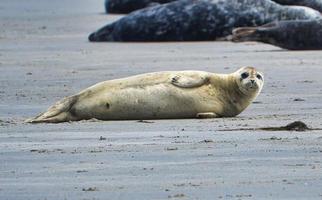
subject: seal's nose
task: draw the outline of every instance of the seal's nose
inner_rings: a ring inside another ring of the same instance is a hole
[[[92,42],[97,40],[96,39],[95,35],[96,37],[95,33],[91,33],[93,34],[90,34],[88,38],[89,40],[90,41]]]
[[[255,80],[250,80],[253,85],[255,82]]]

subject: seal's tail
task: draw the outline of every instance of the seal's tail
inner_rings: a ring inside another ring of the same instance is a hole
[[[76,102],[78,98],[77,96],[71,96],[63,99],[59,101],[55,104],[53,106],[49,107],[47,111],[38,115],[36,117],[25,120],[26,123],[56,123],[70,121],[74,119],[69,111]]]

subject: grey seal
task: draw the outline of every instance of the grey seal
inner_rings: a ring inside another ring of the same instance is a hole
[[[142,8],[154,6],[170,2],[175,1],[173,0],[105,0],[105,9],[106,13],[126,14],[136,10],[142,9]]]
[[[321,14],[315,10],[305,7],[282,6],[273,2],[265,0],[181,0],[173,2],[143,9],[133,12],[114,22],[105,26],[93,33],[89,37],[89,41],[97,42],[102,41],[196,41],[215,40],[230,35],[233,28],[247,26],[259,26],[273,21],[282,20],[310,20],[320,18]]]

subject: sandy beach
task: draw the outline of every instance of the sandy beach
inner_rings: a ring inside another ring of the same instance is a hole
[[[86,39],[90,33],[122,15],[104,15],[104,0],[52,0],[2,0],[0,4],[0,109],[0,199],[20,200],[95,199],[113,200],[210,199],[322,199],[322,131],[312,130],[303,132],[289,131],[260,131],[255,128],[282,126],[294,121],[302,121],[312,128],[322,128],[322,51],[286,51],[273,46],[256,43],[204,42],[169,43],[91,43]],[[202,70],[220,73],[230,73],[242,66],[254,66],[265,73],[265,83],[263,91],[253,104],[237,117],[220,119],[159,120],[139,121],[102,121],[94,120],[56,124],[25,124],[24,120],[45,110],[56,101],[101,81],[148,72],[168,70]]]

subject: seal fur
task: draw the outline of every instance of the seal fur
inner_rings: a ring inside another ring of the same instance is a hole
[[[102,82],[88,88],[75,95],[65,98],[49,108],[47,111],[33,118],[26,120],[26,122],[35,123],[45,122],[54,123],[95,118],[102,120],[120,120],[153,119],[190,118],[227,117],[232,117],[237,115],[243,111],[261,91],[263,84],[263,75],[258,72],[252,67],[245,67],[231,74],[218,74],[201,71],[170,71],[150,73]]]
[[[232,41],[237,42],[252,41],[256,41],[274,45],[285,49],[292,50],[322,50],[322,20],[300,20],[298,21],[283,21],[270,23],[263,26],[255,27],[243,27],[235,29],[233,31]]]
[[[126,14],[131,12],[137,10],[147,7],[154,6],[170,2],[175,0],[105,0],[105,9],[106,13]]]
[[[270,22],[282,20],[313,20],[321,17],[320,13],[310,8],[297,6],[283,6],[271,1],[263,0],[181,0],[136,11],[129,14],[116,21],[101,28],[89,36],[89,41],[95,42],[110,41],[198,41],[215,40],[230,35],[233,28],[237,27],[252,26],[259,26]]]

